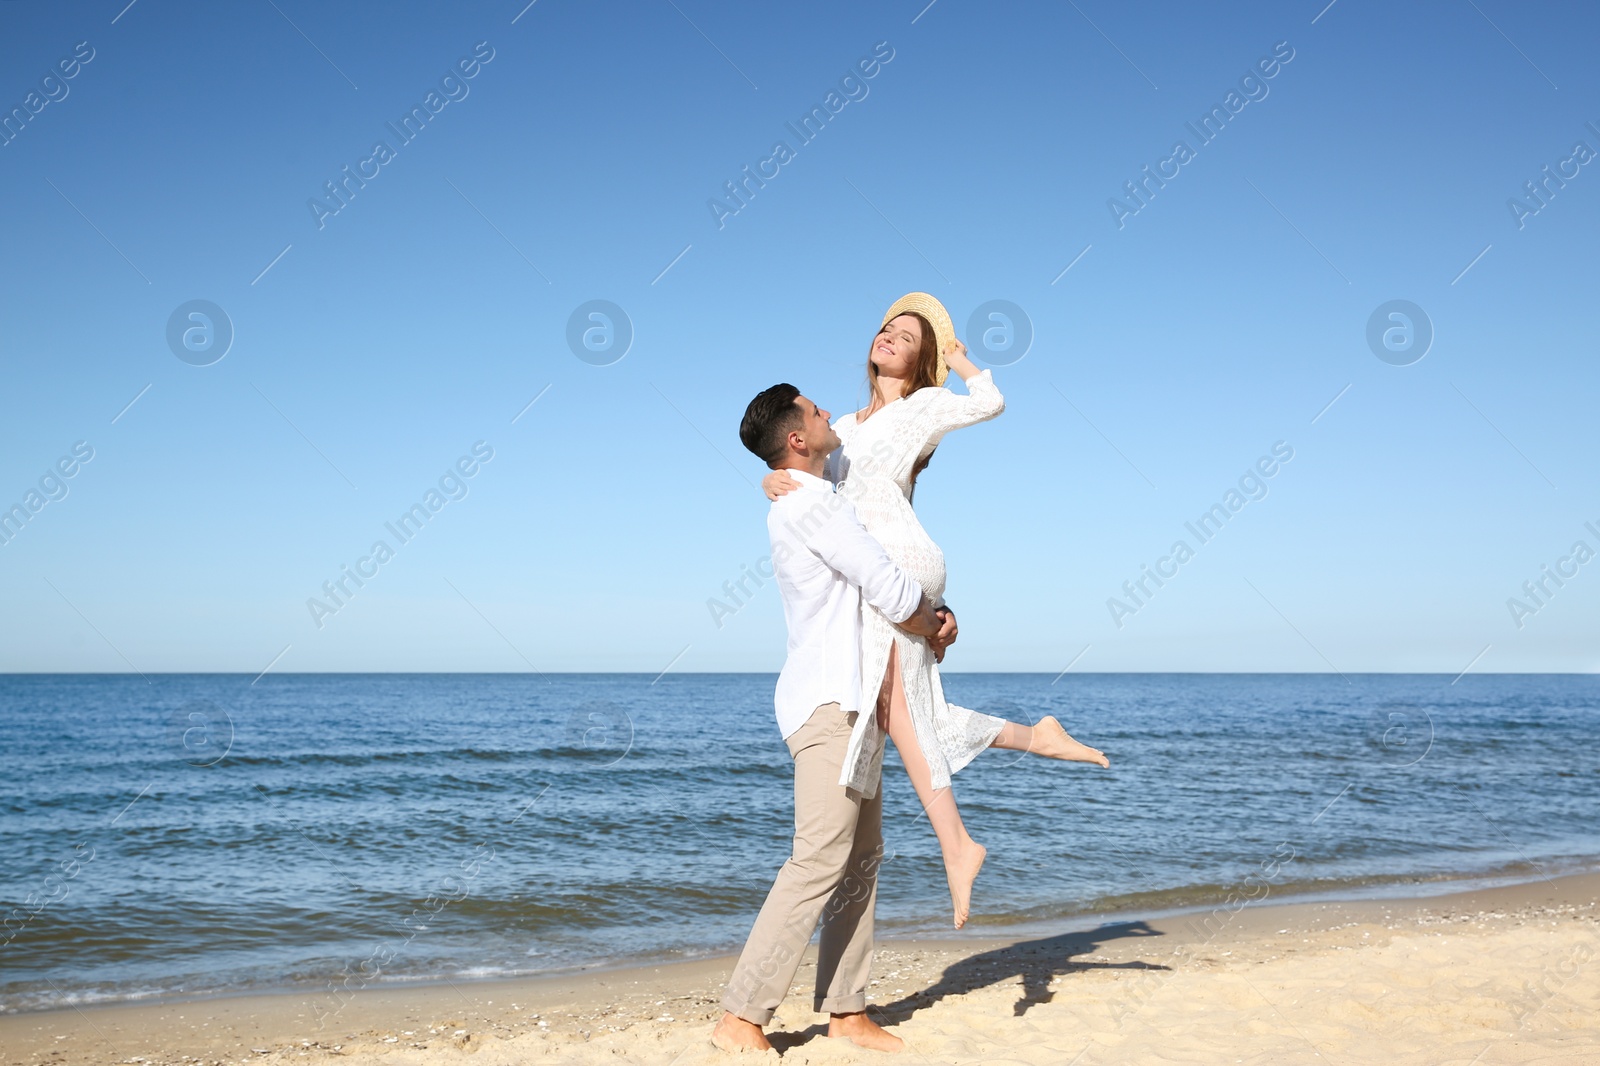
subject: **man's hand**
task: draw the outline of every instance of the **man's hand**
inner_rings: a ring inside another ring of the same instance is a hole
[[[914,613],[896,626],[904,632],[927,639],[931,642],[943,627],[943,620],[934,612],[924,592],[923,597]]]
[[[945,651],[957,639],[958,629],[955,616],[952,610],[946,606],[936,609],[934,613],[941,623],[938,633],[928,639],[934,653],[936,662],[942,663]]]

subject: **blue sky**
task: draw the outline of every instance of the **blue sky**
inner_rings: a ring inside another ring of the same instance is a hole
[[[1573,149],[1600,150],[1600,81],[1591,53],[1600,18],[1584,5],[1477,2],[1188,5],[902,3],[769,7],[698,2],[310,6],[290,0],[224,6],[156,0],[65,5],[0,2],[0,107],[15,109],[0,156],[9,227],[0,260],[7,417],[0,421],[0,507],[44,501],[0,547],[0,671],[777,670],[783,619],[770,583],[732,605],[722,588],[766,555],[759,465],[737,445],[736,422],[751,394],[786,379],[838,413],[861,404],[865,349],[883,308],[906,290],[938,293],[982,362],[968,319],[989,300],[1020,307],[1034,334],[1028,353],[988,353],[1008,405],[1000,419],[948,437],[918,487],[918,513],[946,553],[963,631],[950,670],[1588,671],[1595,668],[1600,562],[1575,559],[1575,541],[1600,551],[1600,503],[1593,457],[1600,169]],[[1422,359],[1394,366],[1368,346],[1368,319],[1394,299],[1419,306],[1434,336]],[[174,354],[167,322],[194,299],[220,307],[234,333],[227,353]],[[1293,454],[1207,543],[1185,530],[1281,441]],[[633,337],[622,358],[568,345],[569,318],[596,299],[621,308]],[[436,513],[404,544],[386,528],[444,479]],[[1181,539],[1194,551],[1163,586],[1123,592]],[[318,618],[307,603],[356,565],[373,575]],[[724,190],[748,166],[770,176],[739,205]],[[339,205],[323,186],[365,165],[369,177]],[[1123,191],[1148,168],[1170,175],[1142,204]],[[789,128],[818,106],[830,117],[807,142]],[[417,105],[427,119],[407,142],[390,128]],[[1527,599],[1546,565],[1571,575]],[[1189,129],[1218,107],[1209,143]],[[738,609],[714,622],[712,597]]]

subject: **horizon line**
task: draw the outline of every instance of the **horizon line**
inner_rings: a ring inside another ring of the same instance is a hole
[[[498,671],[446,670],[325,670],[273,671],[271,677],[304,676],[530,676],[659,676],[648,670],[590,670]],[[1075,676],[1299,676],[1314,677],[1387,676],[1451,677],[1452,671],[1380,670],[1356,671],[1238,670],[1122,670],[1118,671],[1072,671]],[[25,677],[256,676],[247,670],[182,670],[133,672],[127,671],[67,671],[24,670],[20,671],[0,671],[0,678]],[[1551,676],[1600,676],[1599,670],[1502,671],[1473,671],[1472,676],[1540,677]],[[682,671],[668,676],[683,677],[740,675],[777,677],[779,670],[723,670],[719,671]],[[1052,670],[977,670],[941,671],[942,676],[992,674],[1049,676]]]

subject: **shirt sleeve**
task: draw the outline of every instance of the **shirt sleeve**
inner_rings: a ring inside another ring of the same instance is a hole
[[[892,561],[879,543],[863,526],[852,503],[838,496],[839,507],[824,524],[807,538],[807,545],[821,560],[860,590],[864,600],[880,610],[892,622],[902,622],[915,613],[922,599],[923,591],[919,583]]]
[[[994,418],[1004,410],[1003,396],[993,382],[991,371],[986,368],[966,382],[967,394],[961,395],[941,386],[927,387],[913,394],[920,402],[919,414],[923,422],[922,427],[927,435],[925,446],[938,444],[944,433]]]

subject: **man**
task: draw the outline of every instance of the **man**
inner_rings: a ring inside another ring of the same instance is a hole
[[[773,469],[787,469],[801,487],[773,501],[768,519],[773,564],[788,628],[787,656],[774,693],[777,723],[795,764],[795,832],[791,857],[781,868],[732,975],[712,1041],[725,1051],[770,1049],[763,1030],[785,996],[820,916],[822,922],[814,1010],[831,1014],[827,1033],[876,1050],[899,1051],[904,1043],[867,1017],[865,994],[872,956],[877,869],[882,860],[881,789],[869,800],[839,784],[847,743],[857,714],[874,712],[861,700],[861,602],[863,598],[906,631],[929,639],[941,649],[953,639],[954,622],[935,614],[917,582],[897,567],[862,525],[852,505],[822,476],[827,455],[840,445],[828,414],[787,383],[764,390],[749,404],[740,427],[741,442]]]

